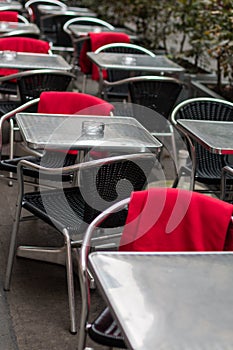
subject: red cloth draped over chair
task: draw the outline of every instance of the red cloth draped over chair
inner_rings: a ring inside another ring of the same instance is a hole
[[[14,11],[0,11],[0,21],[13,22],[18,22],[18,12]]]
[[[80,59],[79,63],[81,70],[84,74],[88,74],[92,73],[92,79],[94,80],[98,80],[99,78],[99,74],[98,67],[95,65],[91,63],[86,54],[89,50],[93,52],[100,47],[111,43],[118,43],[120,42],[125,43],[129,43],[130,39],[128,35],[124,33],[109,32],[105,32],[97,33],[91,32],[89,33],[90,41],[86,40],[83,44],[80,55]]]
[[[171,188],[153,188],[148,191],[134,192],[131,197],[126,224],[122,236],[119,250],[124,251],[166,251],[170,252],[179,251],[214,251],[233,250],[233,230],[231,221],[231,217],[233,213],[233,205],[200,193]]]
[[[82,93],[72,92],[43,92],[40,96],[40,101],[38,107],[38,113],[61,114],[75,114],[92,115],[96,115],[109,116],[111,111],[113,111],[114,107],[113,105],[97,97],[90,95]]]
[[[12,37],[8,38],[0,38],[0,51],[6,51],[6,50],[18,52],[24,52],[37,53],[48,54],[50,49],[50,44],[47,42],[42,40],[24,37]],[[0,76],[4,76],[16,73],[19,71],[15,69],[0,68]]]

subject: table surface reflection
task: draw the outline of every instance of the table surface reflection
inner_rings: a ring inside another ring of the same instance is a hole
[[[112,69],[139,70],[143,70],[153,72],[160,72],[169,73],[167,72],[176,73],[183,73],[185,69],[172,61],[167,57],[163,55],[157,55],[153,57],[147,55],[137,54],[109,53],[99,52],[101,53],[88,52],[87,55],[93,63],[94,63],[102,69]],[[131,60],[127,59],[131,56]]]
[[[31,53],[17,52],[17,55],[10,57],[4,55],[4,51],[0,51],[0,68],[14,68],[23,70],[28,69],[42,69],[40,68],[49,69],[55,69],[68,71],[72,68],[61,55],[55,55],[43,54]]]
[[[137,37],[137,35],[129,30],[125,28],[119,27],[115,27],[114,29],[110,29],[106,27],[98,25],[85,25],[79,24],[81,25],[75,24],[69,26],[69,29],[72,33],[74,35],[77,37],[88,35],[91,32],[97,33],[106,32],[116,32],[128,34],[131,39],[131,40],[135,40]]]
[[[87,8],[83,7],[79,7],[69,6],[64,7],[49,5],[40,5],[39,4],[38,9],[43,17],[45,15],[55,14],[53,15],[60,14],[72,15],[81,16],[96,17],[96,13]]]
[[[128,348],[136,350],[194,350],[233,349],[233,334],[232,330],[233,318],[233,254],[215,253],[206,254],[194,253],[174,253],[169,254],[163,253],[140,253],[96,252],[90,254],[89,259],[91,270],[105,300],[110,307],[124,335]]]
[[[162,145],[159,141],[155,138],[134,118],[122,117],[93,116],[67,115],[59,115],[31,113],[18,113],[16,117],[17,122],[25,140],[29,147],[35,149],[44,149],[45,147],[62,149],[69,148],[88,150],[95,147],[99,150],[131,150],[144,152],[148,149],[152,151],[159,151]],[[102,135],[86,135],[83,131],[83,122],[85,121],[104,124],[104,131]]]
[[[19,31],[19,30],[25,33],[27,33],[40,34],[40,30],[36,24],[30,23],[13,22],[9,22],[1,21],[0,24],[0,33],[6,33],[14,31]]]

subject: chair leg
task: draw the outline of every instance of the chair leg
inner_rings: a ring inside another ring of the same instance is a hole
[[[75,303],[74,286],[73,265],[72,256],[72,252],[70,238],[67,230],[65,229],[64,228],[63,233],[65,238],[66,248],[66,270],[67,276],[68,296],[69,303],[70,319],[71,323],[70,327],[70,331],[73,335],[77,333],[77,329],[75,313]]]
[[[13,159],[14,153],[14,124],[13,119],[10,119],[10,146],[9,159]],[[13,178],[13,174],[11,171],[9,174],[9,178]],[[10,180],[8,184],[10,186],[14,185],[13,184],[12,180]]]
[[[21,213],[21,204],[18,204],[17,206],[15,218],[12,231],[10,244],[8,258],[6,273],[5,278],[4,290],[8,291],[10,288],[10,284],[12,272],[13,264],[15,255],[16,243],[16,238],[19,226],[20,219]]]
[[[83,76],[82,91],[82,93],[85,93],[86,89],[87,77],[85,73]]]

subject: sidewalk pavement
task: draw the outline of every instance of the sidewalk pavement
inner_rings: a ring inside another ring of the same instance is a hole
[[[27,259],[16,258],[13,269],[11,289],[8,293],[3,290],[3,286],[8,250],[17,194],[17,183],[14,183],[13,187],[9,187],[7,183],[0,179],[0,205],[1,209],[0,232],[0,245],[1,249],[0,256],[0,350],[77,350],[77,335],[70,334],[69,329],[69,322],[68,299],[67,292],[65,267]],[[60,245],[57,232],[38,220],[20,223],[20,235],[18,244],[44,245]],[[105,305],[97,290],[92,291],[92,303],[93,311],[90,317],[95,317],[102,309]],[[78,279],[76,278],[75,282],[77,318],[79,317],[80,309],[80,293]],[[90,341],[86,344],[90,346],[94,344]],[[94,349],[101,349],[98,345]]]

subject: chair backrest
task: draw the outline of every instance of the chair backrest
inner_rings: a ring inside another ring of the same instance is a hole
[[[64,24],[63,29],[66,33],[70,35],[72,34],[69,28],[71,24],[72,25],[87,25],[98,26],[102,26],[107,28],[111,30],[115,30],[113,29],[116,28],[109,23],[105,21],[98,18],[92,17],[87,17],[83,16],[85,17],[77,17],[70,19]]]
[[[156,123],[157,122],[153,123],[153,119],[151,120],[141,115],[140,109],[138,105],[142,106],[147,107],[152,110],[157,112],[163,116],[168,119],[173,108],[181,91],[183,86],[182,82],[170,77],[150,76],[141,76],[137,77],[128,79],[128,85],[130,98],[130,102],[136,105],[134,109],[136,119],[139,119],[143,124],[150,131],[156,131]]]
[[[44,70],[37,70],[27,71],[20,73],[18,78],[17,82],[19,89],[20,98],[22,103],[25,103],[33,99],[40,97],[41,93],[47,91],[66,91],[70,84],[72,79],[76,79],[74,75],[68,72],[56,70],[46,69]]]
[[[212,98],[201,97],[199,98],[194,98],[186,100],[177,105],[172,112],[171,117],[171,121],[175,126],[177,123],[177,119],[207,120],[212,120],[233,121],[233,103],[223,100]],[[193,140],[192,141],[195,151],[196,175],[201,178],[205,178],[208,176],[210,181],[211,178],[216,179],[220,179],[223,166],[227,165],[225,156],[211,153],[198,143]],[[188,147],[191,155],[191,151],[188,143]]]
[[[128,43],[113,43],[111,44],[105,45],[99,48],[95,51],[96,53],[103,52],[107,52],[119,54],[123,53],[124,54],[138,54],[147,55],[155,58],[155,54],[151,51],[142,46],[134,44]],[[131,73],[129,71],[125,70],[116,70],[108,69],[106,74],[104,70],[102,73],[102,78],[103,80],[107,80],[109,82],[114,82],[129,78]],[[128,86],[125,84],[121,85],[119,85],[111,88],[111,94],[121,95],[124,97],[126,97],[128,93]],[[140,72],[137,72],[137,75],[140,75]]]
[[[25,8],[28,12],[29,16],[31,22],[36,23],[40,28],[40,11],[38,10],[38,6],[41,5],[48,5],[57,6],[63,9],[66,9],[67,5],[62,2],[58,0],[30,0],[25,3]]]
[[[22,15],[20,14],[18,14],[17,18],[18,16],[18,22],[23,22],[21,23],[29,24],[30,23],[28,19]]]
[[[114,108],[113,105],[99,98],[92,95],[82,93],[74,92],[56,92],[44,92],[40,95],[40,99],[38,107],[38,113],[76,114],[79,114],[79,112],[84,115],[110,115]]]

